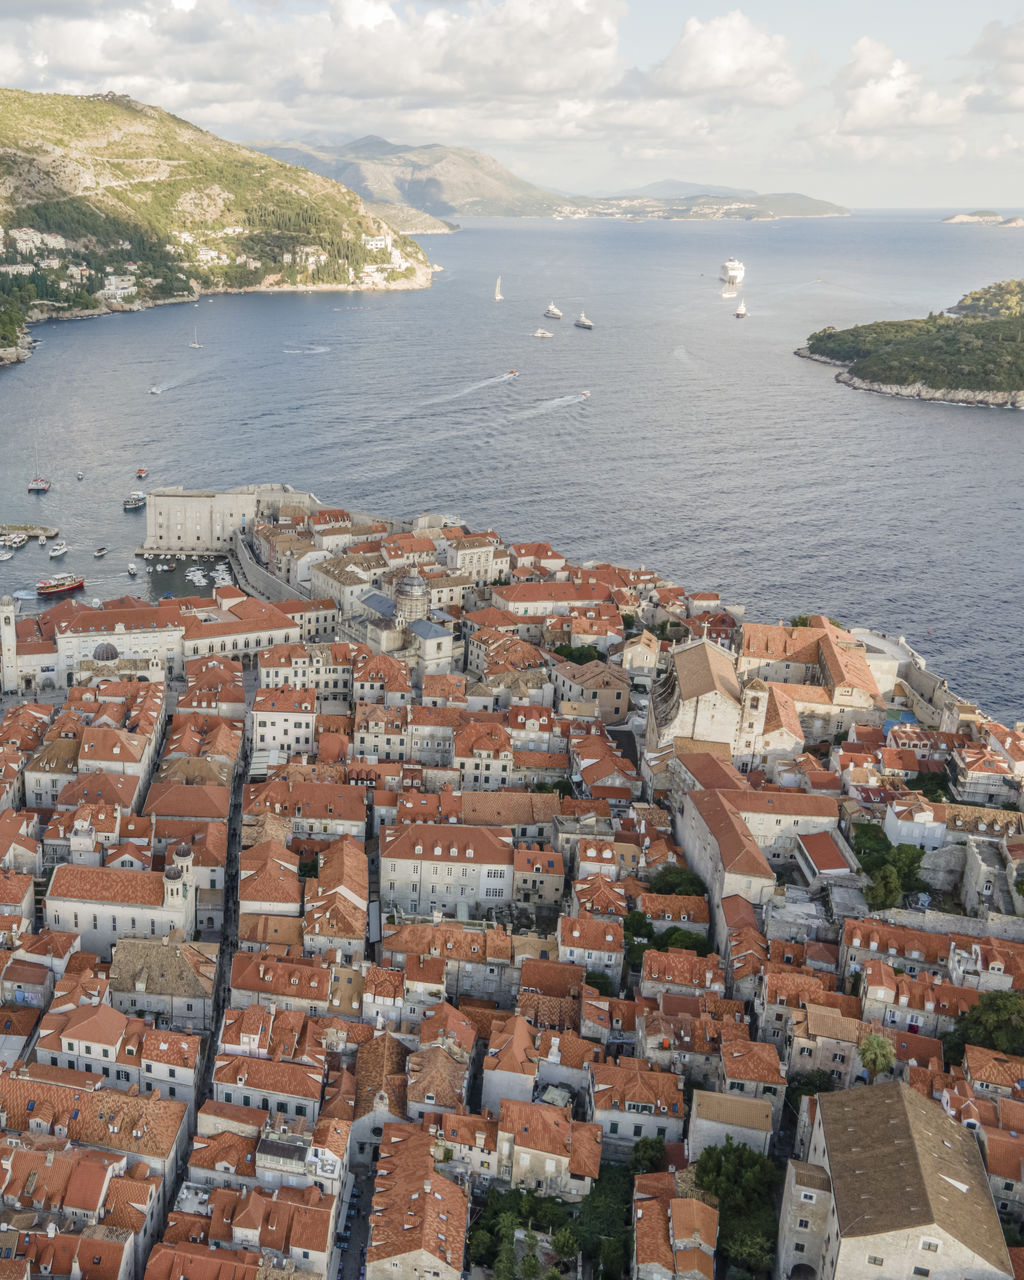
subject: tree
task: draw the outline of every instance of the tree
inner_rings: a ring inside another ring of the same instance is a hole
[[[514,1240],[516,1230],[519,1224],[519,1215],[507,1209],[499,1215],[497,1222],[497,1234],[503,1245]]]
[[[884,865],[873,875],[872,882],[865,890],[865,899],[872,910],[876,911],[896,906],[903,898],[903,886],[897,871],[891,865]]]
[[[652,1172],[661,1169],[665,1160],[665,1142],[662,1137],[655,1138],[642,1138],[635,1142],[630,1157],[628,1164],[629,1171],[635,1175]]]
[[[706,896],[707,888],[702,879],[690,870],[677,864],[668,864],[652,877],[649,890],[654,894],[673,895]]]
[[[602,1240],[599,1254],[602,1279],[617,1280],[624,1273],[626,1258],[625,1241],[618,1237],[610,1237]]]
[[[788,1077],[786,1092],[787,1102],[795,1109],[799,1107],[799,1099],[803,1096],[813,1096],[819,1093],[832,1091],[835,1083],[828,1070],[818,1069],[803,1073],[796,1073]]]
[[[507,1244],[501,1246],[495,1259],[493,1269],[495,1280],[518,1280],[517,1261],[513,1244]]]
[[[520,1264],[520,1274],[527,1280],[538,1280],[541,1270],[540,1260],[535,1252],[528,1252],[523,1257]]]
[[[565,1262],[576,1257],[579,1249],[577,1238],[571,1226],[567,1224],[555,1232],[551,1242],[555,1253],[559,1260]]]
[[[586,983],[597,990],[601,995],[611,998],[618,994],[617,986],[607,974],[599,971],[587,971],[585,979]]]
[[[469,1243],[469,1257],[471,1262],[475,1264],[487,1264],[493,1256],[495,1245],[494,1237],[485,1229],[478,1226],[471,1233]]]
[[[565,1209],[559,1201],[550,1197],[543,1197],[537,1203],[537,1220],[541,1228],[546,1232],[557,1234],[567,1223],[568,1216]]]
[[[557,1267],[553,1266],[545,1273],[544,1280],[563,1280],[561,1272]]]
[[[770,1159],[727,1138],[725,1145],[705,1148],[695,1166],[696,1186],[718,1197],[719,1227],[718,1247],[728,1260],[759,1269],[769,1269],[774,1255],[777,1225],[774,1197],[781,1178],[780,1171]]]
[[[943,1045],[947,1062],[955,1064],[961,1063],[966,1045],[974,1045],[1017,1057],[1024,1056],[1024,991],[984,991],[973,1007],[959,1016],[952,1030],[943,1037]]]
[[[624,932],[629,934],[634,938],[644,937],[651,938],[654,932],[653,925],[642,912],[634,909],[627,913],[623,921]]]
[[[867,1072],[872,1084],[878,1075],[887,1073],[892,1070],[896,1060],[895,1050],[889,1038],[876,1033],[869,1033],[863,1037],[858,1048],[858,1055],[862,1065]]]

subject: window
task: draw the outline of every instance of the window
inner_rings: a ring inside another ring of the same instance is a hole
[[[619,1126],[618,1122],[610,1122],[610,1134],[617,1134],[619,1130]]]
[[[799,1242],[794,1244],[793,1248],[795,1253],[801,1253],[805,1252],[805,1245]]]
[[[936,1253],[939,1251],[939,1242],[932,1239],[924,1238],[921,1242],[920,1247],[922,1251],[926,1251]]]
[[[872,1266],[881,1267],[884,1263],[884,1258],[876,1255],[867,1255],[867,1264]]]
[[[809,1219],[803,1218],[798,1220],[798,1228],[804,1230],[809,1229]]]
[[[930,1269],[918,1266],[914,1266],[912,1274],[915,1276],[926,1277],[930,1276]]]
[[[814,1203],[816,1198],[814,1193],[804,1191],[801,1195],[801,1200],[804,1202]]]

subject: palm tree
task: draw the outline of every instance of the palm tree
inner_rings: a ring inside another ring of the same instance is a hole
[[[859,1044],[858,1052],[862,1066],[868,1074],[869,1082],[873,1084],[878,1075],[887,1073],[892,1070],[896,1060],[895,1050],[890,1040],[881,1034],[873,1032],[865,1035]]]

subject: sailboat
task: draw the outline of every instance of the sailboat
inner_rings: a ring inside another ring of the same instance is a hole
[[[744,319],[748,315],[744,300],[741,300],[735,314],[735,318],[740,319]]]
[[[27,487],[28,493],[47,493],[51,486],[51,481],[42,475],[39,468],[38,459],[38,438],[34,443],[34,456],[35,472]]]
[[[188,346],[193,349],[201,349],[203,344],[198,343],[198,335],[197,328],[195,328],[193,341]]]
[[[497,303],[503,300],[503,296],[501,292],[501,277],[500,274],[497,278],[495,289],[494,299]]]

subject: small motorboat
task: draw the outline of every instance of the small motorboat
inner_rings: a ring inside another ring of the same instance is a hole
[[[538,328],[531,336],[535,338],[544,339],[549,339],[553,337],[552,333],[542,328]]]
[[[108,548],[105,546],[100,546],[93,553],[95,558],[100,558],[105,556],[108,552]]]
[[[591,394],[590,390],[585,390],[580,393],[582,399],[588,398]]]
[[[42,547],[47,545],[47,538],[45,534],[40,534],[37,540],[39,546]]]
[[[145,478],[148,474],[148,469],[142,465],[141,467],[137,468],[136,473],[135,472],[137,478]]]
[[[735,313],[735,318],[740,319],[745,319],[748,314],[747,309],[745,305],[745,301],[742,299]]]
[[[150,387],[150,395],[160,395],[160,390],[156,385]]]
[[[130,576],[136,576],[138,571],[137,565],[133,562],[130,562],[127,567],[127,571]]]
[[[0,551],[0,561],[5,561],[10,560],[13,556],[14,552],[9,550]]]
[[[80,470],[76,474],[76,478],[79,482],[84,479],[84,472]]]
[[[518,376],[518,372],[515,368],[508,371],[508,377],[511,378]]]
[[[69,548],[66,542],[61,540],[49,549],[48,553],[50,558],[60,558],[68,552]]]

